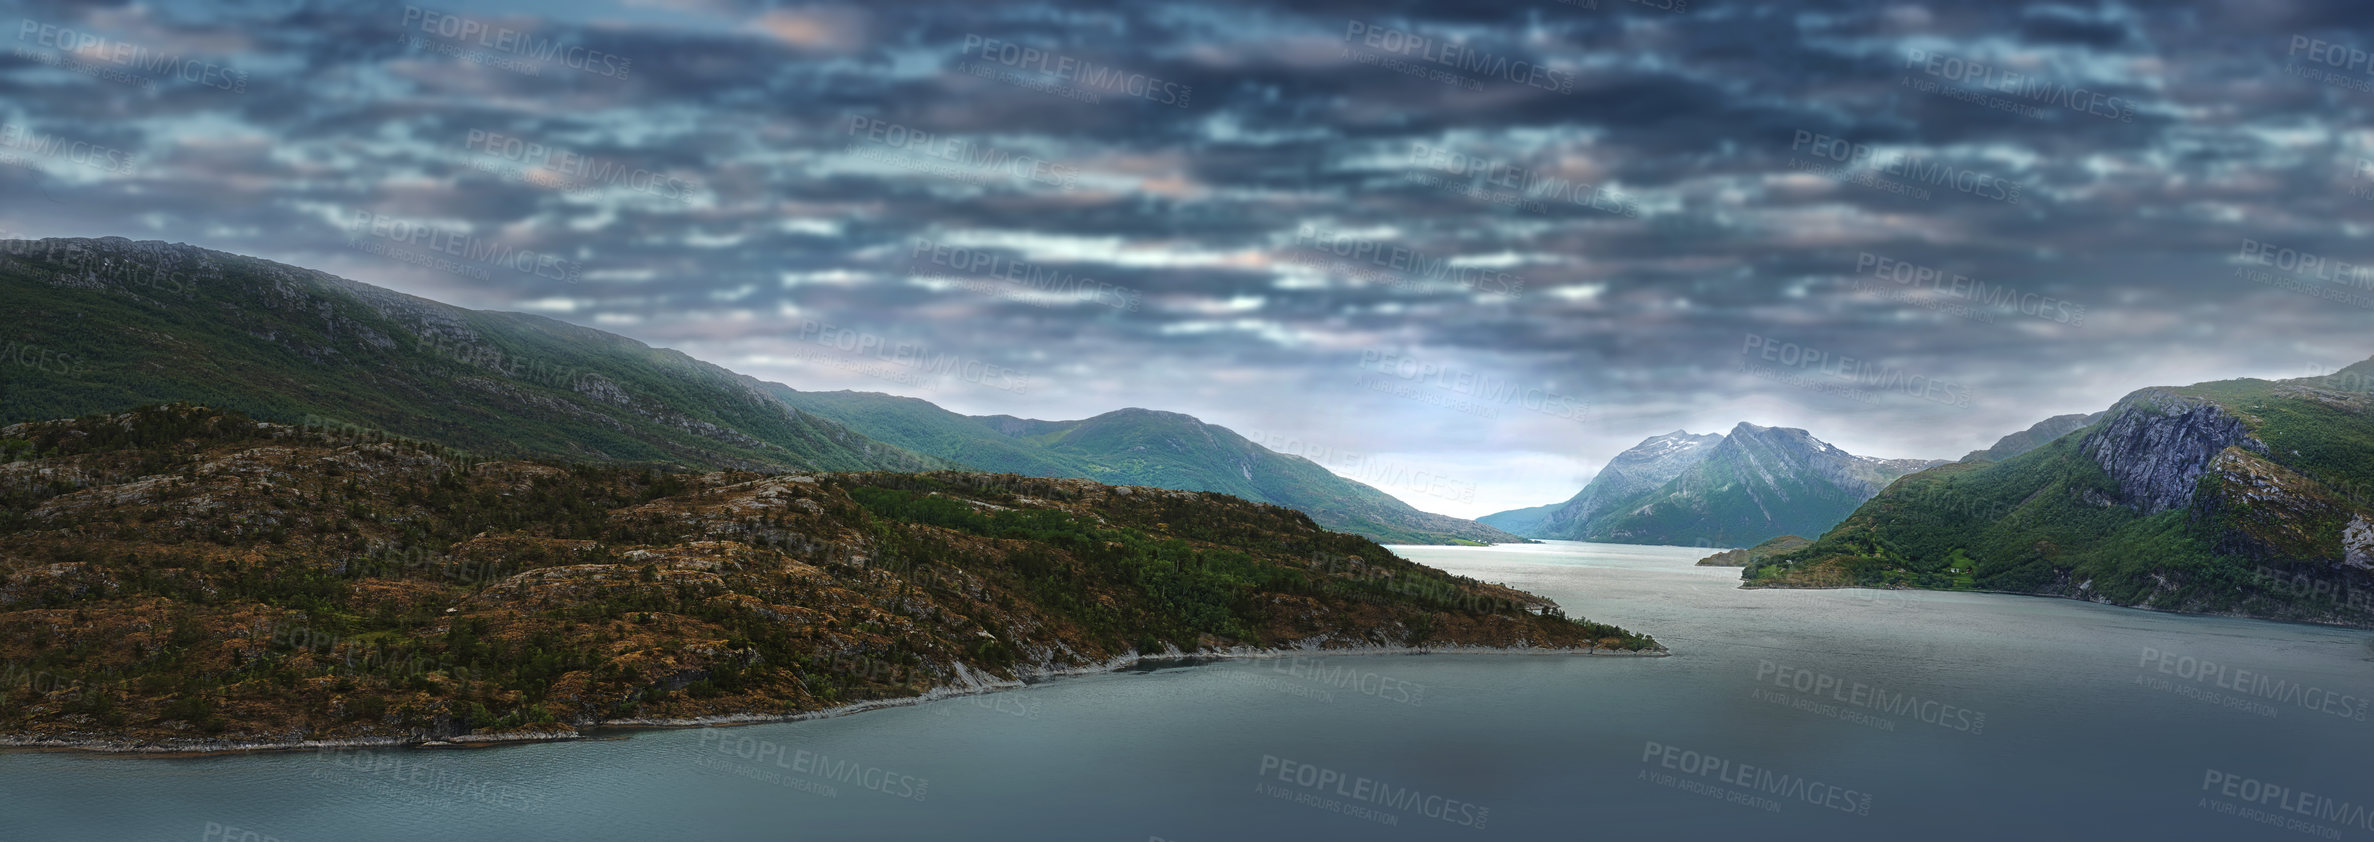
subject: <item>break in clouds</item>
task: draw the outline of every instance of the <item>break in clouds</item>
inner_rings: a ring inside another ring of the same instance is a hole
[[[1656,2],[1182,4],[748,4],[723,0],[418,5],[260,0],[242,3],[20,3],[0,19],[0,227],[9,236],[133,236],[263,256],[470,307],[533,312],[626,335],[798,388],[915,394],[962,412],[1072,419],[1132,405],[1186,412],[1332,465],[1381,465],[1379,484],[1426,507],[1464,516],[1563,499],[1605,458],[1650,434],[1724,431],[1738,421],[1802,427],[1857,454],[1950,459],[2051,414],[2096,411],[2131,389],[2222,376],[2304,376],[2373,355],[2374,278],[2362,240],[2374,215],[2374,20],[2352,3],[1963,4]]]

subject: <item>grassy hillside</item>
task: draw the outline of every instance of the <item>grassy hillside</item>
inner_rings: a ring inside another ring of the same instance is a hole
[[[1808,548],[1751,564],[1743,573],[1749,584],[1771,586],[1900,586],[2042,593],[2175,610],[2373,626],[2374,538],[2361,526],[2374,511],[2366,490],[2374,479],[2374,397],[2363,388],[2370,365],[2363,363],[2332,377],[2287,381],[2233,380],[2138,392],[2094,423],[2004,461],[1957,463],[1904,477]],[[2149,434],[2139,447],[2146,457],[2184,463],[2148,466],[2166,487],[2152,488],[2132,466],[2123,481],[2103,461],[2123,429]],[[2244,433],[2194,461],[2178,459],[2179,444],[2229,422]]]
[[[0,551],[0,668],[45,679],[0,687],[0,737],[205,748],[239,742],[388,736],[402,740],[575,731],[611,722],[747,713],[782,715],[1105,662],[1128,653],[1237,647],[1494,645],[1630,652],[1658,649],[1653,640],[1614,627],[1566,619],[1540,598],[1410,563],[1359,537],[1324,531],[1296,511],[1215,495],[986,474],[673,474],[616,466],[570,466],[521,461],[463,465],[408,445],[354,442],[211,410],[174,406],[0,430]]]
[[[486,458],[538,457],[590,462],[662,463],[708,468],[851,470],[936,468],[947,464],[868,439],[836,423],[788,411],[743,376],[614,335],[530,315],[465,310],[281,264],[190,247],[109,239],[8,242],[0,250],[0,294],[11,304],[0,316],[0,339],[49,363],[9,366],[0,375],[0,423],[61,418],[169,401],[200,402],[291,425],[318,418],[431,441]]]

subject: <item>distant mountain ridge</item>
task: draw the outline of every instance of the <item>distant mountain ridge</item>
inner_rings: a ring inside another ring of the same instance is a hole
[[[1666,484],[1637,500],[1632,507],[1606,515],[1590,524],[1585,540],[1631,543],[1750,546],[1784,534],[1806,535],[1823,533],[1898,476],[1939,463],[1935,460],[1895,460],[1856,456],[1817,439],[1802,429],[1767,427],[1742,422],[1703,458]]]
[[[1576,495],[1563,503],[1497,513],[1478,520],[1527,537],[1581,540],[1594,519],[1661,486],[1701,459],[1724,438],[1720,434],[1695,435],[1679,430],[1668,434],[1650,437],[1612,458]]]
[[[1130,408],[1070,423],[958,416],[919,399],[884,396],[863,412],[848,401],[832,402],[614,334],[533,315],[464,309],[307,269],[185,245],[103,238],[0,242],[0,293],[11,306],[0,318],[0,337],[41,364],[17,367],[0,380],[0,424],[69,418],[173,402],[194,402],[270,421],[451,447],[472,457],[765,471],[920,471],[961,468],[1230,494],[1302,510],[1323,526],[1392,543],[1517,542],[1522,538],[1474,522],[1424,512],[1301,458],[1273,453],[1227,430],[1175,413]]]
[[[1563,507],[1563,502],[1504,511],[1477,517],[1476,521],[1517,535],[1531,537],[1538,535],[1538,527],[1547,516]]]
[[[1574,536],[1582,541],[1605,530],[1597,529],[1601,519],[1675,479],[1713,453],[1725,438],[1720,434],[1696,435],[1680,431],[1650,438],[1614,457],[1576,496],[1545,517],[1537,530],[1547,536]]]
[[[2022,431],[2004,436],[1990,448],[1970,452],[1959,461],[1999,461],[2016,456],[2042,446],[2066,434],[2090,425],[2101,419],[2105,413],[2098,412],[2089,414],[2067,414],[2048,418]]]
[[[1898,476],[1939,463],[1935,460],[1885,459],[1856,456],[1819,440],[1802,429],[1765,427],[1743,422],[1726,435],[1693,435],[1683,432],[1653,437],[1617,456],[1580,494],[1517,533],[1527,537],[1621,543],[1746,547],[1781,535],[1821,534]],[[1529,509],[1489,515],[1483,521],[1522,522]]]
[[[1130,408],[1072,421],[1047,421],[1006,416],[964,416],[919,399],[856,391],[804,392],[776,386],[772,394],[789,405],[839,421],[910,450],[987,470],[1042,477],[1077,477],[1106,483],[1222,493],[1302,510],[1321,526],[1389,543],[1507,543],[1525,540],[1515,534],[1476,522],[1420,511],[1377,489],[1336,475],[1305,457],[1275,452],[1226,428],[1179,413]]]

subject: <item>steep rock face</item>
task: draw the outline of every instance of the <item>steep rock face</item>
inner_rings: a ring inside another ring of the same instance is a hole
[[[2136,391],[2106,411],[2101,420],[2010,459],[1967,461],[1903,478],[1811,546],[1750,564],[1744,575],[1750,586],[1903,586],[2053,594],[2119,605],[2374,628],[2374,470],[2374,395],[2361,387],[2374,379],[2374,359],[2333,375],[2274,381],[2244,378]]]
[[[2343,563],[2348,553],[2346,530],[2336,528],[2356,516],[2347,503],[2331,496],[2310,478],[2238,446],[2225,448],[2205,467],[2199,493],[2190,502],[2193,522],[2210,525],[2215,552],[2284,567],[2328,568]]]
[[[2344,564],[2350,567],[2374,571],[2374,522],[2369,522],[2365,516],[2359,515],[2344,529],[2343,540]]]
[[[1543,515],[1528,529],[1511,529],[1527,537],[1552,538],[1580,538],[1594,520],[1623,508],[1673,479],[1703,459],[1725,440],[1720,434],[1695,435],[1679,430],[1650,438],[1615,456],[1577,495]]]
[[[2110,422],[2086,438],[2081,449],[2117,483],[2124,503],[2148,515],[2184,506],[2191,497],[2196,483],[2213,458],[2227,447],[2241,446],[2264,455],[2267,447],[2252,436],[2243,422],[2209,400],[2161,390],[2149,390],[2129,398],[2113,409]]]

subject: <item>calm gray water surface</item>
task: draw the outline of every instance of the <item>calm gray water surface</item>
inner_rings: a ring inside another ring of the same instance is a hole
[[[1678,654],[1662,659],[1429,655],[1224,663],[1060,680],[1025,690],[801,723],[637,733],[616,739],[486,749],[308,753],[169,759],[32,752],[0,753],[0,839],[183,840],[880,840],[1759,839],[2373,839],[2374,745],[2374,635],[2293,625],[2155,614],[2030,597],[1905,592],[1736,590],[1736,570],[1692,567],[1705,550],[1563,543],[1482,549],[1395,547],[1415,560],[1554,597],[1572,614],[1651,632]]]

